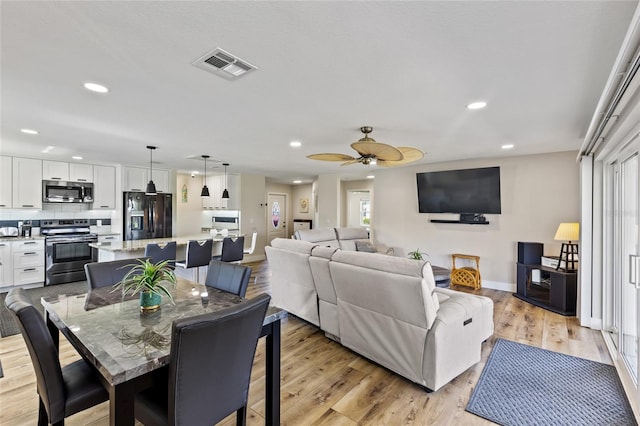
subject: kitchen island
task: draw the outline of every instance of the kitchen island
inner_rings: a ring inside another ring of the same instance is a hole
[[[131,259],[144,257],[145,249],[147,244],[154,243],[162,246],[170,242],[175,241],[177,246],[176,260],[180,261],[186,259],[186,248],[188,241],[193,240],[203,241],[210,239],[214,240],[212,255],[217,255],[221,253],[222,242],[224,237],[220,234],[213,235],[207,234],[194,235],[177,237],[136,240],[119,241],[115,242],[92,243],[88,245],[98,251],[98,262],[103,262],[124,259]],[[175,274],[184,278],[194,280],[195,276],[195,267],[185,271],[178,267]],[[206,266],[205,271],[198,274],[202,279],[206,276]],[[228,237],[236,237],[235,233],[229,233]]]

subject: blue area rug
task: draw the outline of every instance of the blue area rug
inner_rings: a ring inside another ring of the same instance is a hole
[[[465,410],[501,425],[637,425],[620,381],[613,366],[562,354],[498,338]]]

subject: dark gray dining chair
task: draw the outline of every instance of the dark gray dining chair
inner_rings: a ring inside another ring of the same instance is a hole
[[[208,239],[202,242],[195,240],[188,241],[186,251],[186,259],[183,261],[176,262],[176,267],[185,268],[185,269],[196,268],[196,276],[195,281],[199,283],[199,268],[207,265],[211,259],[211,255],[213,250],[213,239]]]
[[[36,309],[25,291],[19,288],[10,290],[5,300],[5,305],[16,318],[30,355],[36,376],[37,392],[39,396],[39,406],[38,425],[43,426],[50,423],[54,425],[64,425],[64,418],[99,404],[109,399],[108,393],[99,380],[97,371],[83,359],[74,362],[61,368],[56,346],[40,312]]]
[[[263,294],[239,304],[219,311],[173,321],[168,378],[164,386],[159,385],[135,395],[135,417],[145,425],[214,425],[235,411],[237,425],[246,425],[247,403],[251,372],[257,343],[270,299],[269,295]]]
[[[146,245],[145,250],[145,256],[150,258],[150,259],[154,264],[163,261],[169,261],[169,265],[175,268],[176,258],[177,245],[175,241],[171,241],[162,246],[156,243],[150,243]]]
[[[239,262],[243,259],[244,255],[244,235],[236,238],[227,237],[223,238],[221,253],[219,256],[213,256],[212,259],[221,261],[226,262]]]
[[[147,259],[145,258],[131,258],[105,262],[88,263],[84,265],[84,267],[89,287],[89,291],[102,287],[111,286],[121,281],[124,277],[134,266],[138,265],[140,259]]]
[[[211,287],[235,294],[241,297],[245,297],[252,270],[251,267],[234,264],[215,260],[211,260],[208,267],[205,285]]]

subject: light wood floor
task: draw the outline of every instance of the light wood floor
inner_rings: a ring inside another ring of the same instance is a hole
[[[282,324],[281,395],[281,412],[282,424],[289,425],[479,425],[492,423],[464,411],[466,405],[497,337],[503,338],[608,364],[612,363],[599,332],[580,327],[576,318],[557,315],[519,300],[510,293],[486,289],[475,291],[455,286],[457,290],[489,296],[495,303],[495,335],[483,345],[481,361],[438,391],[431,393],[346,349],[325,337],[317,328],[293,317],[287,318]],[[4,378],[0,379],[0,425],[36,425],[38,406],[33,368],[22,337],[17,335],[0,339],[0,360],[4,369]],[[264,425],[264,341],[258,345],[253,371],[249,402],[248,425]],[[66,419],[67,425],[108,425],[108,402]],[[270,291],[270,273],[267,262],[250,264],[254,269],[247,297]],[[61,361],[63,365],[79,357],[62,336],[60,348]],[[224,420],[223,425],[235,424],[233,416]]]

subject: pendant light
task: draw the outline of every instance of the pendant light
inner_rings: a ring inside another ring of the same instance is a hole
[[[201,156],[204,160],[205,165],[204,168],[204,185],[201,192],[201,197],[209,197],[210,195],[209,190],[206,184],[206,163],[207,159],[211,156],[207,155],[201,155]]]
[[[157,192],[156,187],[152,179],[152,154],[154,149],[155,151],[156,147],[154,146],[146,146],[146,148],[150,150],[150,179],[146,187],[145,195],[157,195]]]
[[[223,163],[223,165],[225,169],[225,188],[222,194],[222,199],[230,199],[229,192],[227,189],[227,168],[229,165],[229,163]]]

